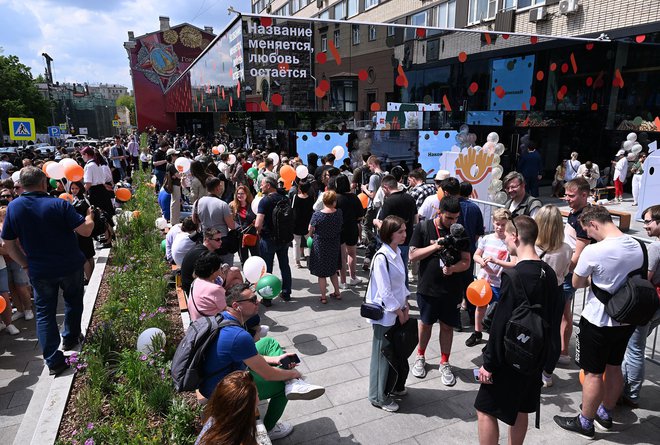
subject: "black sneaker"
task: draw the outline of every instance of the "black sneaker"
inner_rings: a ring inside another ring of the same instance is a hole
[[[471,347],[478,345],[481,342],[482,338],[482,334],[479,332],[475,332],[471,334],[471,336],[466,339],[465,344],[466,346]]]
[[[272,305],[272,300],[270,299],[262,299],[260,303],[266,307],[271,307]]]
[[[557,425],[566,430],[574,432],[588,439],[593,439],[595,435],[594,427],[587,429],[583,428],[579,416],[571,417],[554,416],[554,420]]]
[[[62,344],[62,348],[64,351],[68,351],[73,349],[80,345],[83,340],[84,337],[80,334],[72,339],[64,339],[63,337]]]
[[[288,293],[286,293],[282,292],[281,295],[282,300],[286,302],[292,301],[291,300],[291,295]]]
[[[613,421],[611,415],[609,419],[601,418],[597,412],[594,421],[596,426],[597,425],[598,426],[600,430],[607,431],[611,430],[611,429],[613,425]],[[582,410],[582,404],[579,405],[580,410]]]
[[[57,376],[61,374],[63,372],[70,368],[70,365],[65,362],[62,362],[62,363],[51,368],[49,368],[49,375],[52,376]]]

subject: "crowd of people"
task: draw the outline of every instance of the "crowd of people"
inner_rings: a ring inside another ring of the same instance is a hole
[[[600,174],[594,163],[579,163],[577,152],[557,169],[552,194],[563,195],[571,211],[565,225],[558,208],[538,200],[538,183],[542,170],[535,144],[530,144],[520,166],[501,179],[508,200],[491,214],[494,233],[486,234],[483,213],[470,198],[473,187],[441,169],[428,184],[427,174],[418,164],[389,166],[372,153],[354,154],[337,168],[335,152],[302,160],[272,146],[248,148],[222,131],[210,139],[150,131],[140,140],[136,134],[116,138],[114,144],[67,154],[85,169],[82,181],[47,181],[42,160],[24,159],[21,166],[7,167],[8,177],[21,167],[18,179],[4,179],[0,191],[0,223],[4,216],[0,293],[8,304],[1,317],[9,334],[20,332],[12,323],[37,316],[37,333],[50,373],[56,375],[67,369],[62,352],[79,345],[83,287],[93,271],[94,236],[102,247],[113,243],[114,188],[129,183],[134,169],[153,171],[153,181],[161,208],[166,260],[178,266],[192,321],[221,314],[228,323],[205,356],[198,399],[206,405],[198,443],[225,443],[228,437],[243,437],[242,443],[255,443],[254,417],[257,400],[270,400],[263,421],[271,440],[288,436],[294,427],[281,419],[288,400],[311,400],[324,394],[325,388],[305,381],[295,366],[301,361],[260,328],[259,311],[297,297],[291,277],[290,250],[296,267],[317,278],[321,304],[342,299],[342,292],[366,284],[364,301],[380,307],[381,317],[371,319],[373,338],[368,398],[372,405],[389,412],[399,411],[398,400],[407,396],[406,376],[425,379],[427,372],[426,350],[437,322],[440,351],[440,382],[451,388],[457,381],[450,361],[455,330],[475,328],[466,341],[468,348],[483,344],[482,365],[474,374],[481,385],[475,401],[481,444],[498,443],[498,419],[510,426],[510,443],[523,443],[529,414],[538,411],[541,388],[552,386],[556,366],[573,366],[569,351],[573,325],[572,302],[576,288],[587,287],[589,279],[606,292],[616,291],[630,273],[647,264],[648,278],[659,283],[660,242],[649,245],[646,263],[641,246],[632,238],[619,232],[605,208],[588,202]],[[581,413],[575,418],[555,417],[558,426],[593,438],[595,425],[609,430],[617,402],[637,405],[644,374],[645,337],[660,321],[658,312],[645,326],[622,325],[610,317],[591,288],[579,324],[580,355],[576,359],[585,374]],[[526,306],[534,306],[547,329],[540,358],[526,369],[514,365],[507,349],[508,322]],[[272,273],[277,256],[281,281],[280,301],[262,297],[245,279],[243,267],[253,256],[263,259],[267,273]],[[487,281],[492,297],[490,304],[477,307],[466,296],[474,277]],[[660,205],[644,211],[644,225],[650,236],[660,236]],[[62,348],[55,318],[57,295],[61,288],[67,305]],[[412,326],[417,335],[414,346],[398,337],[397,333]],[[366,283],[358,275],[358,250],[363,252],[362,270],[370,272]],[[420,320],[410,318],[410,301],[414,297]],[[630,170],[637,176],[643,167],[639,156]],[[471,326],[462,326],[461,311],[467,312]],[[45,199],[70,193],[72,199]],[[56,245],[44,242],[46,236],[58,240]],[[623,166],[614,183],[625,177]],[[416,283],[416,296],[411,296],[411,283]],[[411,368],[407,358],[416,350]]]

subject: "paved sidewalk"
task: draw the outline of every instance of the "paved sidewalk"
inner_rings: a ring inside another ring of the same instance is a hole
[[[327,305],[320,304],[315,276],[310,278],[307,269],[293,268],[293,300],[287,304],[278,298],[271,308],[261,310],[262,322],[271,326],[271,335],[280,341],[288,350],[297,352],[302,359],[301,370],[309,382],[326,386],[326,395],[313,401],[293,401],[287,407],[283,419],[292,422],[296,428],[290,436],[274,443],[291,444],[472,444],[478,442],[476,414],[473,404],[479,386],[473,380],[472,370],[480,365],[481,346],[467,348],[464,343],[470,332],[455,333],[450,361],[457,378],[457,384],[450,388],[443,386],[439,377],[439,346],[437,340],[438,325],[434,326],[434,336],[427,350],[427,378],[418,379],[409,374],[407,383],[409,394],[401,401],[399,413],[387,413],[371,406],[367,399],[369,365],[371,349],[371,327],[358,314],[364,289],[363,285],[342,293],[343,301],[330,299]],[[569,442],[573,445],[590,442],[555,426],[552,418],[555,414],[576,415],[581,398],[577,366],[557,367],[554,387],[543,390],[540,431],[533,428],[534,416],[530,416],[530,427],[526,443],[533,444]],[[597,443],[657,443],[660,436],[660,367],[647,363],[647,380],[643,387],[642,408],[635,410],[621,408],[616,410],[614,433],[596,433]],[[508,430],[500,423],[501,443],[506,443]],[[416,317],[419,313],[415,308],[411,314]]]

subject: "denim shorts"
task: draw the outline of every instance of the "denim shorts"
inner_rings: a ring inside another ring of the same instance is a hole
[[[16,261],[12,261],[7,263],[8,277],[8,281],[17,285],[25,285],[29,284],[29,279],[27,273]]]
[[[8,273],[8,269],[5,267],[6,268],[0,269],[0,293],[5,293],[9,292]]]
[[[572,287],[572,279],[573,273],[568,273],[565,278],[564,282],[562,286],[563,288],[563,292],[564,302],[567,303],[571,301],[575,297],[576,289]]]

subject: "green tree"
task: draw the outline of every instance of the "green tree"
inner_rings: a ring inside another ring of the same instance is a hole
[[[133,96],[127,95],[121,95],[116,101],[116,107],[125,107],[129,109],[130,123],[132,125],[136,125],[135,104],[135,100]]]
[[[50,121],[49,101],[44,98],[35,86],[33,77],[30,68],[20,62],[18,57],[12,55],[6,56],[0,55],[0,141],[10,117],[25,117],[34,118],[38,132],[44,132]]]

